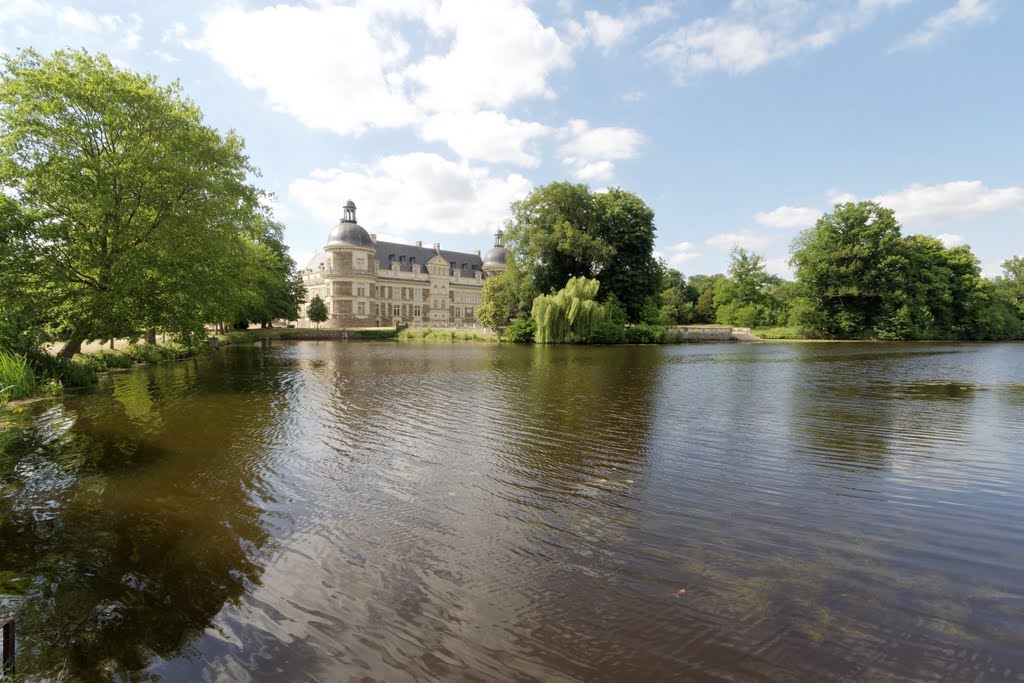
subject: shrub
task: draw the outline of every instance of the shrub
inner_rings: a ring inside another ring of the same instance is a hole
[[[625,329],[625,342],[633,344],[660,344],[664,342],[666,329],[662,326],[645,323],[640,323]]]
[[[621,344],[625,339],[625,329],[623,325],[615,320],[610,319],[606,319],[596,326],[592,334],[586,341],[591,344]]]
[[[255,342],[259,340],[259,337],[256,333],[247,331],[230,331],[225,335],[225,342],[229,344],[241,344]]]
[[[5,404],[8,400],[24,398],[32,394],[36,387],[36,377],[32,367],[25,356],[9,354],[0,350],[0,404]]]
[[[95,384],[98,380],[98,373],[105,368],[97,361],[90,358],[68,361],[62,367],[61,375],[57,378],[62,382],[64,386],[79,387],[86,387]]]
[[[385,329],[372,329],[362,330],[358,332],[359,336],[366,339],[384,339],[397,338],[399,334],[397,329],[387,328]]]
[[[128,348],[128,354],[132,357],[135,362],[147,364],[154,364],[162,360],[163,356],[159,348],[154,345],[146,344],[141,345],[135,344],[131,344]]]
[[[515,343],[529,343],[533,342],[536,329],[536,322],[531,318],[519,318],[509,325],[505,332],[505,338],[509,341]]]
[[[99,359],[89,357],[78,360],[71,360],[40,354],[32,357],[31,361],[39,378],[47,380],[56,380],[64,387],[85,387],[96,383],[98,379],[98,373],[106,368]]]
[[[134,363],[132,356],[123,352],[111,350],[106,350],[94,354],[94,357],[107,368],[130,368]]]

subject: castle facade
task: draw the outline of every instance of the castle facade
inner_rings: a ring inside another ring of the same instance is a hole
[[[380,241],[356,222],[356,206],[350,199],[343,208],[343,217],[330,233],[323,251],[315,255],[301,274],[307,297],[299,309],[300,324],[313,325],[308,319],[308,304],[318,294],[327,305],[328,319],[324,327],[345,328],[391,326],[397,324],[419,326],[475,323],[475,310],[482,300],[483,282],[504,270],[506,252],[501,243],[501,231],[496,235],[495,246],[482,257],[479,251],[468,253],[442,250],[439,243],[425,248],[420,241],[413,245]]]

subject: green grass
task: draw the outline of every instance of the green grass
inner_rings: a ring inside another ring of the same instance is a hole
[[[444,342],[465,341],[494,342],[498,340],[494,334],[452,330],[436,330],[429,327],[413,329],[409,327],[398,334],[399,339],[405,341]]]
[[[771,340],[799,340],[808,339],[807,335],[798,327],[784,326],[779,327],[761,328],[751,329],[751,333],[762,339]]]
[[[34,393],[36,386],[36,379],[34,371],[24,356],[10,354],[0,351],[0,405],[6,404],[7,400],[15,400],[27,397]]]

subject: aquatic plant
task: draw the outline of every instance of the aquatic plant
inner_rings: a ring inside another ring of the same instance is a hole
[[[30,395],[35,391],[36,377],[25,356],[12,354],[0,350],[0,404],[4,404],[9,400],[24,398]]]

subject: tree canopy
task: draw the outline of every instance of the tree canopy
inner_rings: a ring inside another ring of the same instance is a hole
[[[248,179],[258,174],[245,155],[242,140],[233,132],[222,134],[204,124],[200,110],[183,95],[177,82],[162,86],[153,75],[141,75],[117,68],[107,58],[82,51],[58,51],[49,58],[30,50],[3,58],[0,74],[0,185],[17,205],[22,217],[2,222],[5,265],[17,273],[20,298],[36,301],[41,309],[33,312],[64,331],[69,340],[64,354],[74,353],[83,340],[127,336],[141,329],[157,327],[186,336],[201,332],[203,321],[213,319],[234,287],[231,281],[243,266],[248,245],[263,234],[266,225],[259,218],[261,193]]]
[[[536,295],[554,293],[573,277],[596,278],[602,282],[602,296],[614,294],[622,301],[631,320],[638,320],[646,298],[658,294],[660,271],[652,253],[655,231],[653,211],[635,194],[616,188],[594,195],[586,185],[555,182],[534,189],[528,197],[512,204],[512,215],[506,230],[509,284],[516,292],[521,309],[527,310]]]

